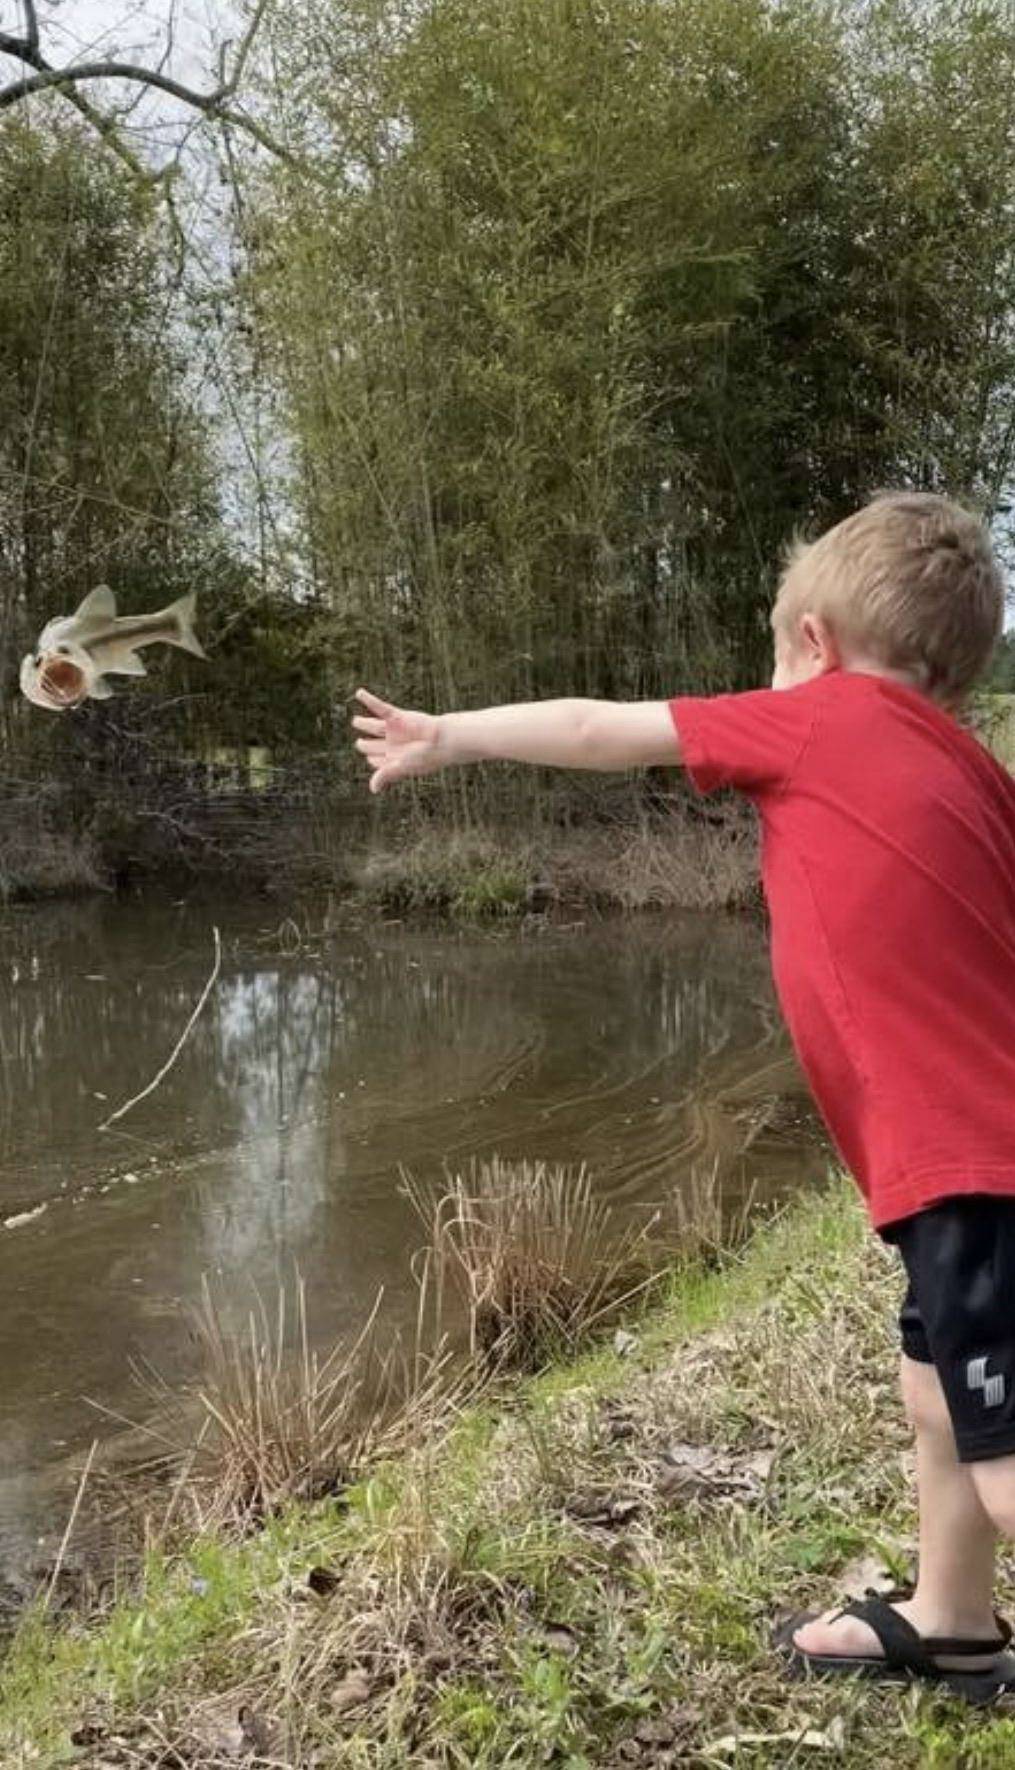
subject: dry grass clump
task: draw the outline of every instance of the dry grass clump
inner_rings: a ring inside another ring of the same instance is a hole
[[[733,1194],[725,1184],[720,1160],[716,1159],[708,1166],[696,1162],[668,1194],[658,1214],[655,1235],[660,1247],[665,1248],[669,1262],[675,1266],[696,1265],[709,1267],[741,1247],[756,1225],[755,1190],[751,1183]]]
[[[421,1306],[416,1345],[408,1352],[398,1340],[382,1349],[377,1332],[381,1294],[357,1336],[320,1353],[311,1341],[304,1281],[297,1275],[292,1295],[281,1285],[273,1311],[258,1296],[241,1334],[231,1332],[206,1280],[194,1327],[204,1362],[198,1397],[203,1418],[183,1461],[178,1484],[201,1528],[250,1528],[294,1501],[311,1501],[343,1491],[374,1463],[399,1453],[418,1439],[439,1440],[442,1429],[476,1388],[474,1376],[454,1367],[449,1348],[442,1342],[428,1349],[422,1343],[425,1298]]]
[[[451,1178],[444,1193],[431,1193],[406,1176],[406,1189],[426,1230],[437,1293],[452,1290],[466,1308],[470,1350],[497,1369],[535,1370],[553,1358],[572,1351],[585,1335],[604,1326],[647,1290],[657,1269],[646,1226],[620,1223],[610,1205],[596,1197],[588,1169],[541,1163],[511,1162],[495,1157]]]
[[[753,819],[736,806],[716,812],[713,822],[696,821],[679,814],[640,822],[620,821],[612,829],[570,832],[550,854],[550,875],[563,898],[591,896],[599,903],[627,911],[654,909],[701,910],[743,908],[759,899],[757,830]]]
[[[0,902],[82,894],[105,888],[105,882],[93,844],[87,834],[70,833],[51,828],[34,828],[35,820],[29,819],[23,828],[7,826],[0,831]]]
[[[679,808],[643,817],[629,810],[604,814],[590,825],[527,833],[511,826],[458,830],[429,826],[402,832],[390,848],[377,838],[352,867],[353,882],[364,899],[396,913],[448,914],[467,919],[495,918],[557,908],[636,911],[651,909],[707,910],[745,907],[758,899],[758,847],[755,821],[738,806],[718,808],[705,820]]]
[[[528,880],[535,875],[532,845],[523,839],[503,840],[492,831],[423,827],[391,848],[372,846],[354,870],[355,883],[365,900],[395,913],[446,915],[476,920],[514,915],[526,907]]]

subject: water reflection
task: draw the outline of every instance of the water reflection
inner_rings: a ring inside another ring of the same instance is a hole
[[[185,1307],[210,1272],[239,1307],[298,1263],[308,1280],[314,1320],[323,1336],[354,1325],[383,1283],[393,1313],[408,1301],[407,1257],[417,1233],[398,1183],[401,1163],[424,1175],[487,1153],[589,1162],[604,1192],[630,1202],[656,1199],[700,1162],[719,1161],[730,1178],[785,1189],[823,1162],[774,1010],[762,937],[754,926],[722,918],[604,924],[582,931],[497,939],[376,930],[287,958],[265,937],[257,911],[228,905],[129,905],[107,902],[6,915],[0,939],[0,1090],[0,1218],[48,1207],[33,1222],[0,1232],[0,1360],[7,1377],[0,1405],[0,1536],[36,1528],[27,1471],[53,1464],[97,1431],[83,1395],[132,1412],[127,1354],[142,1355],[175,1382],[193,1374]],[[221,925],[225,959],[214,995],[165,1084],[110,1132],[97,1130],[111,1108],[143,1087],[171,1051],[209,971],[212,922]]]

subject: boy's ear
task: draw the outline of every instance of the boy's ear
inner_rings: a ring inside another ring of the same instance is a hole
[[[821,616],[805,612],[801,617],[800,626],[801,640],[807,655],[818,671],[822,672],[836,668],[840,665],[840,652],[831,628]]]

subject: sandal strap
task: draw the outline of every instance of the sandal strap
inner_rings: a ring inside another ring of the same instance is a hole
[[[995,1617],[998,1631],[997,1635],[988,1639],[977,1639],[950,1637],[924,1637],[924,1643],[930,1653],[936,1656],[974,1656],[1000,1652],[1009,1646],[1012,1638],[1012,1627],[999,1617]]]
[[[926,1673],[936,1670],[929,1647],[909,1622],[892,1609],[885,1597],[870,1589],[864,1599],[855,1599],[844,1606],[838,1615],[854,1617],[868,1625],[877,1637],[882,1649],[886,1666]]]
[[[896,1594],[883,1595],[870,1588],[864,1598],[850,1602],[838,1614],[856,1617],[871,1627],[882,1647],[887,1664],[916,1671],[934,1669],[933,1662],[937,1657],[975,1657],[1001,1652],[1012,1640],[1012,1627],[1000,1617],[995,1617],[998,1631],[996,1637],[972,1639],[968,1637],[922,1637],[905,1618],[892,1608],[889,1599]]]

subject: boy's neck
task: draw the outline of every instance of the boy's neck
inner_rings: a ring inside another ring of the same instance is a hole
[[[838,666],[844,673],[870,675],[894,682],[915,692],[924,692],[918,683],[913,680],[912,676],[902,671],[894,670],[876,661],[858,657],[842,660]]]
[[[892,669],[874,660],[852,657],[847,661],[842,659],[838,667],[843,673],[867,675],[891,682],[929,701],[947,715],[954,717],[961,713],[961,704],[946,702],[933,694],[906,672]]]

